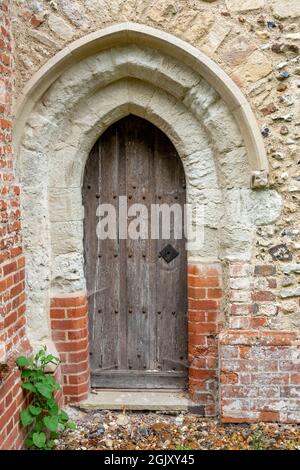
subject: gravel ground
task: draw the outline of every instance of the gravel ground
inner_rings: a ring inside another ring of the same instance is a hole
[[[70,407],[67,411],[73,421],[77,422],[77,430],[67,430],[57,443],[57,450],[137,450],[142,449],[149,450],[176,449],[180,450],[187,449],[214,450],[262,450],[273,449],[300,450],[300,425],[265,424],[245,425],[220,424],[217,420],[201,418],[190,413],[168,414],[150,412],[146,413],[132,412],[91,411],[86,413]]]

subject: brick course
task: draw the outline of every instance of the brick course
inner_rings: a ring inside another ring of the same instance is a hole
[[[7,369],[5,373],[0,374],[0,450],[8,450],[13,449],[17,450],[23,448],[26,433],[20,424],[19,415],[22,410],[30,403],[30,395],[21,388],[20,373],[14,362],[19,355],[25,355],[31,352],[31,348],[29,343],[25,338],[10,355],[6,362]]]
[[[20,449],[23,445],[25,434],[19,424],[19,414],[30,398],[20,389],[20,379],[19,372],[15,365],[15,359],[18,355],[30,352],[30,344],[26,338],[25,273],[25,262],[22,245],[20,214],[20,189],[15,180],[13,164],[12,145],[12,122],[11,109],[13,93],[13,80],[12,69],[13,65],[10,28],[11,24],[10,11],[10,1],[2,0],[0,10],[0,28],[1,32],[0,41],[0,367],[2,362],[6,370],[5,374],[0,374],[0,449]]]
[[[53,340],[59,353],[62,364],[63,393],[66,402],[76,402],[82,400],[88,396],[90,378],[89,373],[88,331],[88,313],[86,296],[81,293],[66,297],[58,297],[51,299],[51,305],[50,312],[52,335]]]
[[[13,63],[11,46],[10,19],[10,2],[4,0],[1,5],[0,25],[1,29],[0,58],[0,330],[1,334],[0,353],[0,360],[5,361],[15,348],[22,340],[25,334],[25,279],[24,257],[22,246],[20,215],[20,189],[15,180],[13,168],[12,142],[12,121],[11,110],[13,91],[13,80],[12,71]]]
[[[263,264],[254,266],[248,263],[232,263],[229,268],[229,297],[230,299],[228,320],[229,328],[236,329],[256,329],[261,327],[272,328],[271,318],[277,314],[278,308],[276,301],[277,288],[276,271],[276,266]]]
[[[217,407],[217,397],[216,393],[217,387],[218,354],[217,347],[217,336],[220,326],[220,305],[222,293],[221,271],[219,265],[188,265],[188,348],[189,370],[189,391],[191,399],[201,405],[205,416],[215,416]]]
[[[260,18],[261,11],[252,14],[253,36],[248,25],[249,18],[242,22],[240,15],[230,14],[230,7],[225,23],[231,23],[232,29],[226,41],[221,40],[220,65],[241,85],[256,113],[261,126],[269,125],[272,129],[272,139],[266,141],[272,172],[272,180],[275,190],[278,184],[289,189],[285,196],[282,190],[284,203],[283,210],[273,233],[263,226],[261,214],[257,214],[259,226],[251,254],[253,262],[224,262],[221,270],[219,264],[190,264],[188,277],[189,389],[191,398],[197,402],[205,415],[209,416],[217,414],[220,406],[222,420],[226,422],[245,422],[268,421],[300,422],[299,404],[300,400],[299,339],[292,331],[280,331],[287,325],[291,328],[299,323],[299,272],[297,247],[299,240],[297,225],[297,161],[293,144],[297,143],[293,118],[287,119],[285,138],[280,122],[287,113],[288,97],[295,99],[295,106],[290,107],[292,116],[297,106],[294,80],[297,64],[297,60],[290,60],[299,48],[290,40],[289,46],[282,36],[280,48],[275,41],[290,28],[288,12],[274,37]],[[0,10],[0,362],[9,363],[9,370],[0,384],[0,441],[3,448],[22,448],[24,435],[18,426],[18,414],[27,399],[21,392],[18,372],[13,363],[16,354],[30,349],[26,336],[25,262],[22,245],[20,213],[20,188],[15,178],[12,151],[12,121],[11,108],[14,92],[14,77],[20,86],[66,43],[62,37],[53,36],[48,24],[49,11],[45,10],[45,16],[33,13],[31,6],[17,5],[15,20],[16,34],[18,70],[14,74],[11,31],[10,8],[12,1],[2,0]],[[85,295],[75,294],[52,298],[50,312],[52,335],[62,362],[56,376],[63,382],[63,391],[67,402],[74,402],[86,398],[89,388],[88,333],[87,305]],[[208,2],[213,14],[212,34],[199,34],[198,16],[190,23],[191,10],[187,7],[179,10],[177,20],[171,23],[165,20],[153,5],[142,14],[132,7],[132,13],[126,12],[126,19],[148,24],[149,16],[164,29],[163,24],[168,24],[168,31],[180,36],[209,54],[217,53],[206,49],[207,37],[216,38],[214,27],[220,25],[219,6],[223,9],[222,2]],[[284,59],[288,61],[289,79],[278,86],[277,73],[271,74]],[[261,87],[276,103],[279,119],[265,118],[274,111],[274,102],[261,108],[261,94],[257,87]],[[84,10],[86,17],[92,19],[91,30],[98,30],[104,25],[98,17]],[[87,29],[75,30],[75,25],[70,16],[68,29],[73,28],[74,37],[85,36]],[[243,34],[250,45],[249,51],[241,51],[239,42]],[[116,23],[121,22],[123,13],[118,12],[116,18],[111,10],[108,16]],[[267,36],[272,44],[269,50],[259,51]],[[258,63],[247,62],[248,57],[258,57]],[[59,6],[55,14],[66,16]],[[33,34],[31,28],[38,28],[43,23],[42,29]],[[46,2],[40,1],[42,8],[51,8]],[[47,45],[38,41],[45,34]],[[266,16],[272,12],[266,2]],[[287,96],[276,94],[276,90],[282,92],[286,90]],[[184,28],[175,30],[174,24]],[[252,72],[254,76],[246,83]],[[262,69],[268,64],[266,73]]]
[[[245,422],[276,421],[288,423],[298,422],[300,417],[300,390],[299,373],[300,367],[300,339],[296,333],[288,331],[252,330],[227,330],[220,333],[220,398],[221,418],[223,422]]]

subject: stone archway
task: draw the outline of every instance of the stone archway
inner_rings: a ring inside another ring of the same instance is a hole
[[[28,84],[16,113],[15,145],[19,152],[17,170],[23,185],[23,223],[27,270],[28,324],[30,337],[34,341],[43,341],[52,337],[62,358],[65,381],[64,393],[73,400],[81,400],[88,392],[88,352],[85,278],[83,268],[82,217],[81,188],[85,162],[94,143],[111,124],[131,113],[146,119],[165,132],[176,148],[185,168],[188,200],[200,203],[205,210],[204,243],[189,254],[190,352],[190,387],[192,395],[203,407],[203,414],[214,414],[217,380],[217,359],[216,336],[223,321],[222,290],[228,260],[250,260],[253,233],[267,201],[272,209],[266,224],[278,216],[282,204],[275,190],[252,191],[251,184],[262,188],[266,185],[268,167],[261,135],[247,101],[233,82],[206,56],[177,38],[144,26],[125,23],[90,35],[70,45],[53,58]],[[51,301],[51,321],[48,315]]]

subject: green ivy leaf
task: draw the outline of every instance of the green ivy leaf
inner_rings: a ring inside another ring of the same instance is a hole
[[[48,385],[40,384],[42,383],[37,383],[36,386],[37,391],[44,397],[48,399],[51,399],[52,397],[52,390]]]
[[[49,406],[49,412],[53,417],[53,415],[57,416],[59,411],[59,409],[57,404],[56,402],[54,403],[53,404]]]
[[[46,436],[44,432],[34,432],[32,438],[33,442],[36,447],[41,448],[45,447],[46,440]]]
[[[34,417],[30,412],[28,408],[26,409],[20,413],[20,418],[23,425],[25,427],[29,426],[35,419],[35,415]]]
[[[75,423],[71,422],[70,423],[66,423],[66,427],[70,429],[76,429],[76,427],[77,427]]]
[[[57,431],[58,425],[59,424],[58,417],[56,416],[48,416],[44,417],[44,423],[49,430],[53,432]]]
[[[55,446],[54,439],[58,438],[61,431],[67,427],[74,430],[76,427],[75,423],[69,423],[69,417],[64,411],[60,410],[56,400],[53,396],[56,389],[60,389],[60,386],[53,376],[45,372],[45,366],[49,363],[60,363],[59,359],[52,355],[46,353],[46,347],[43,347],[33,358],[19,357],[16,363],[22,368],[21,375],[23,381],[22,388],[35,394],[34,400],[28,407],[28,408],[20,413],[20,419],[24,427],[34,424],[29,432],[26,442],[27,448],[36,448],[46,450],[51,449]]]
[[[30,405],[29,404],[29,408],[28,406],[30,412],[33,416],[37,416],[42,412],[42,408],[38,406]]]
[[[33,374],[33,370],[31,369],[26,369],[26,368],[22,371],[21,376],[21,378],[26,378],[32,375]]]
[[[56,401],[53,397],[47,401],[47,406],[48,404],[49,409],[55,406],[56,404],[57,406],[57,402]]]
[[[69,417],[67,413],[62,410],[59,415],[59,421],[62,423],[66,423],[69,419]]]
[[[33,446],[33,441],[32,437],[28,437],[26,440],[26,445],[29,449],[30,448]]]
[[[55,364],[58,364],[60,362],[59,358],[52,355],[53,354],[48,354],[50,355],[47,355],[46,360],[47,362],[51,362]]]
[[[55,384],[55,382],[51,376],[44,376],[39,379],[39,382],[48,387],[51,391],[52,392],[56,389]]]
[[[36,389],[32,383],[28,382],[24,382],[21,386],[23,389],[31,391],[31,392],[36,393]]]
[[[18,367],[23,367],[32,365],[32,361],[31,359],[24,356],[21,356],[16,359],[16,363]]]
[[[44,426],[43,420],[40,420],[35,423],[34,431],[37,432],[41,432],[43,430]]]
[[[37,369],[36,369],[32,371],[32,376],[31,374],[32,380],[38,381],[41,381],[43,378],[43,372]]]
[[[52,449],[55,447],[55,444],[53,440],[51,440],[47,442],[47,449],[51,450]]]

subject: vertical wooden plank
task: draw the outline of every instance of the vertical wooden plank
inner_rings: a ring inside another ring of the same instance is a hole
[[[148,251],[149,240],[127,238],[127,284],[128,306],[128,370],[147,370],[151,367],[149,361],[150,347],[150,335],[149,320],[152,314],[152,306],[149,298],[150,290]],[[151,201],[150,184],[150,167],[153,154],[153,145],[154,129],[138,118],[132,116],[124,122],[123,131],[126,138],[126,188],[129,208],[138,203],[148,208]],[[129,223],[133,221],[134,217],[129,219]]]
[[[98,246],[99,266],[95,282],[95,301],[99,315],[97,317],[97,334],[96,336],[97,348],[101,355],[98,366],[100,368],[107,369],[120,368],[121,353],[118,338],[120,334],[120,307],[119,296],[120,286],[119,257],[120,258],[118,240],[108,238],[103,240],[98,240]],[[118,135],[115,128],[110,128],[103,139],[99,141],[99,161],[100,169],[99,174],[98,197],[99,195],[98,203],[107,203],[113,205],[117,211],[119,183]]]
[[[187,308],[186,277],[186,266],[187,262],[184,237],[178,239],[174,239],[174,220],[171,219],[170,239],[159,238],[157,247],[158,253],[167,245],[171,244],[179,254],[175,259],[168,264],[163,258],[158,258],[156,278],[157,286],[157,305],[158,317],[157,340],[157,353],[160,370],[171,371],[186,370],[185,365],[187,361],[187,329],[186,312]],[[160,131],[156,133],[155,163],[156,203],[169,205],[178,204],[182,207],[185,203],[185,186],[184,173],[181,162],[176,151],[170,141]],[[165,331],[172,332],[168,336],[168,341],[166,341]]]
[[[110,338],[119,336],[119,317],[118,313],[119,307],[118,299],[119,287],[118,258],[114,255],[118,254],[117,240],[102,240],[98,239],[96,230],[99,219],[95,214],[100,203],[108,203],[117,204],[118,188],[118,161],[116,151],[116,140],[115,133],[112,128],[106,135],[106,139],[95,145],[86,165],[83,195],[85,210],[84,230],[85,260],[85,267],[89,304],[91,356],[91,370],[100,368],[111,369],[119,367],[120,354],[117,341],[113,344]],[[112,177],[107,180],[108,173]],[[103,153],[107,158],[101,158]],[[109,336],[105,333],[109,331]]]
[[[97,200],[91,195],[96,194],[99,176],[98,153],[98,145],[95,144],[89,156],[85,169],[84,181],[82,191],[83,195],[84,213],[84,245],[85,267],[85,276],[87,285],[87,289],[89,312],[89,325],[90,353],[91,355],[90,360],[91,370],[97,369],[98,357],[95,350],[95,333],[96,329],[95,320],[95,305],[93,291],[93,284],[96,277],[96,270],[97,263],[90,262],[96,254],[98,249],[94,218],[97,205]]]
[[[120,307],[120,328],[118,337],[114,341],[118,341],[120,353],[120,361],[119,368],[124,371],[128,371],[128,287],[127,264],[127,256],[126,239],[123,239],[118,230],[119,258],[119,272],[120,280],[118,296]],[[115,124],[118,141],[118,153],[117,155],[119,171],[118,181],[118,207],[120,207],[119,202],[119,197],[126,197],[126,137],[123,130],[122,121]],[[118,211],[118,221],[121,216]]]

